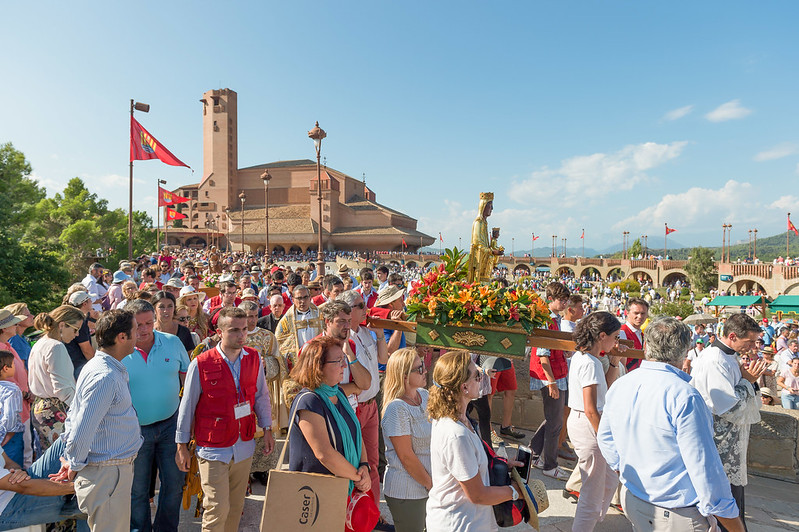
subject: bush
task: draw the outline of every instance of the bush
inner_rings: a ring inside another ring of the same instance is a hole
[[[625,279],[625,280],[617,282],[612,283],[608,286],[612,289],[619,288],[622,292],[626,292],[632,294],[639,294],[641,290],[641,286],[639,282],[633,279]]]

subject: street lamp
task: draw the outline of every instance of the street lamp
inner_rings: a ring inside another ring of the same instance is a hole
[[[325,263],[323,251],[322,228],[322,194],[321,187],[321,165],[320,161],[321,147],[322,140],[326,137],[326,132],[319,127],[317,120],[314,128],[308,132],[308,136],[313,140],[316,153],[317,163],[318,208],[319,215],[318,224],[318,243],[317,266],[317,278],[320,279],[325,275]]]
[[[241,202],[241,228],[242,250],[242,255],[245,251],[244,242],[244,206],[246,199],[246,195],[243,190],[238,196]]]
[[[513,237],[512,240],[512,250],[511,257],[514,257],[515,255],[515,237]]]
[[[647,244],[648,235],[642,235],[642,237],[644,241],[644,256],[647,257],[648,255],[648,242]]]
[[[265,189],[265,261],[268,265],[270,257],[269,234],[269,198],[268,194],[269,186],[269,182],[272,178],[267,168],[261,176]]]
[[[225,207],[224,210],[226,214],[226,252],[230,253],[230,228],[231,224],[230,215],[230,211],[229,207]]]
[[[552,258],[555,258],[555,239],[558,238],[558,235],[552,235]]]
[[[157,231],[156,247],[156,251],[160,250],[160,235],[159,231],[160,227],[160,201],[158,201],[159,205],[157,207],[157,221],[156,225]],[[168,237],[167,220],[165,215],[165,232],[167,236],[165,238],[165,246],[168,245]],[[162,179],[157,179],[157,189],[160,189],[160,185],[167,183],[167,181]],[[156,197],[160,199],[160,191],[157,190]]]
[[[129,166],[129,201],[128,224],[128,259],[133,260],[133,237],[132,233],[133,227],[133,219],[132,215],[133,209],[133,160],[131,159]],[[132,98],[130,102],[131,128],[133,123],[133,114],[135,110],[145,113],[148,113],[150,108],[149,104],[139,102],[135,102]]]
[[[754,228],[756,229],[753,229],[754,237],[753,256],[753,260],[757,260],[757,235],[758,229]]]
[[[627,255],[627,243],[629,238],[631,237],[626,236],[630,234],[630,232],[628,231],[622,231],[621,235],[622,237],[622,257],[620,258],[627,259],[631,258]]]

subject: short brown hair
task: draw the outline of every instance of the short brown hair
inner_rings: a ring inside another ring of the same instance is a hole
[[[308,389],[313,390],[319,387],[323,381],[323,374],[322,370],[327,352],[334,347],[341,347],[339,341],[331,337],[321,336],[311,340],[304,345],[298,358],[298,362],[291,372],[290,377],[301,386]]]
[[[633,305],[637,305],[642,306],[648,310],[650,305],[645,299],[639,298],[629,298],[624,309],[629,310]]]
[[[569,290],[563,283],[557,282],[553,282],[546,286],[546,300],[551,301],[569,298],[570,294]]]

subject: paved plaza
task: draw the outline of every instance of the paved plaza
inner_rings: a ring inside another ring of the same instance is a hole
[[[799,484],[750,475],[746,493],[747,513],[747,524],[750,532],[774,532],[788,530],[799,530]],[[550,505],[548,509],[539,515],[541,527],[540,532],[566,532],[571,530],[576,504],[562,497],[562,492],[565,482],[551,479],[542,475],[540,470],[533,470],[532,476],[542,480],[547,488]],[[240,529],[245,532],[259,531],[265,489],[260,483],[254,482],[253,487],[253,494],[247,497]],[[611,508],[605,520],[595,528],[596,532],[623,532],[632,531],[632,527],[623,515]],[[186,532],[200,530],[200,518],[193,518],[193,511],[182,511],[180,530]],[[515,527],[502,529],[511,532],[520,532],[533,529],[526,524],[522,524]],[[561,461],[562,468],[571,471],[576,462]],[[391,516],[385,503],[381,501],[381,510],[384,516]],[[529,441],[529,433],[525,440]]]

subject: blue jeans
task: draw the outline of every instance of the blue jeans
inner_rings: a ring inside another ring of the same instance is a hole
[[[131,506],[131,531],[149,532],[154,529],[160,531],[177,531],[179,522],[180,510],[186,473],[179,470],[175,460],[177,449],[175,438],[177,423],[177,410],[170,418],[141,427],[143,442],[134,463],[134,473]],[[149,496],[153,462],[157,467],[161,483],[158,498],[158,504],[154,523],[151,524]]]
[[[783,392],[781,399],[783,408],[788,409],[799,409],[799,395],[790,395]]]
[[[60,521],[68,518],[79,517],[78,530],[89,530],[84,516],[77,507],[77,501],[74,496],[47,496],[25,495],[17,493],[12,498],[0,516],[0,531],[9,530]],[[28,472],[31,478],[38,479],[47,479],[49,474],[57,473],[61,466],[60,459],[64,450],[64,441],[59,438],[54,444],[50,446],[43,456],[33,463]]]
[[[24,436],[22,432],[16,432],[12,437],[2,448],[9,458],[15,462],[21,467],[24,460]]]

